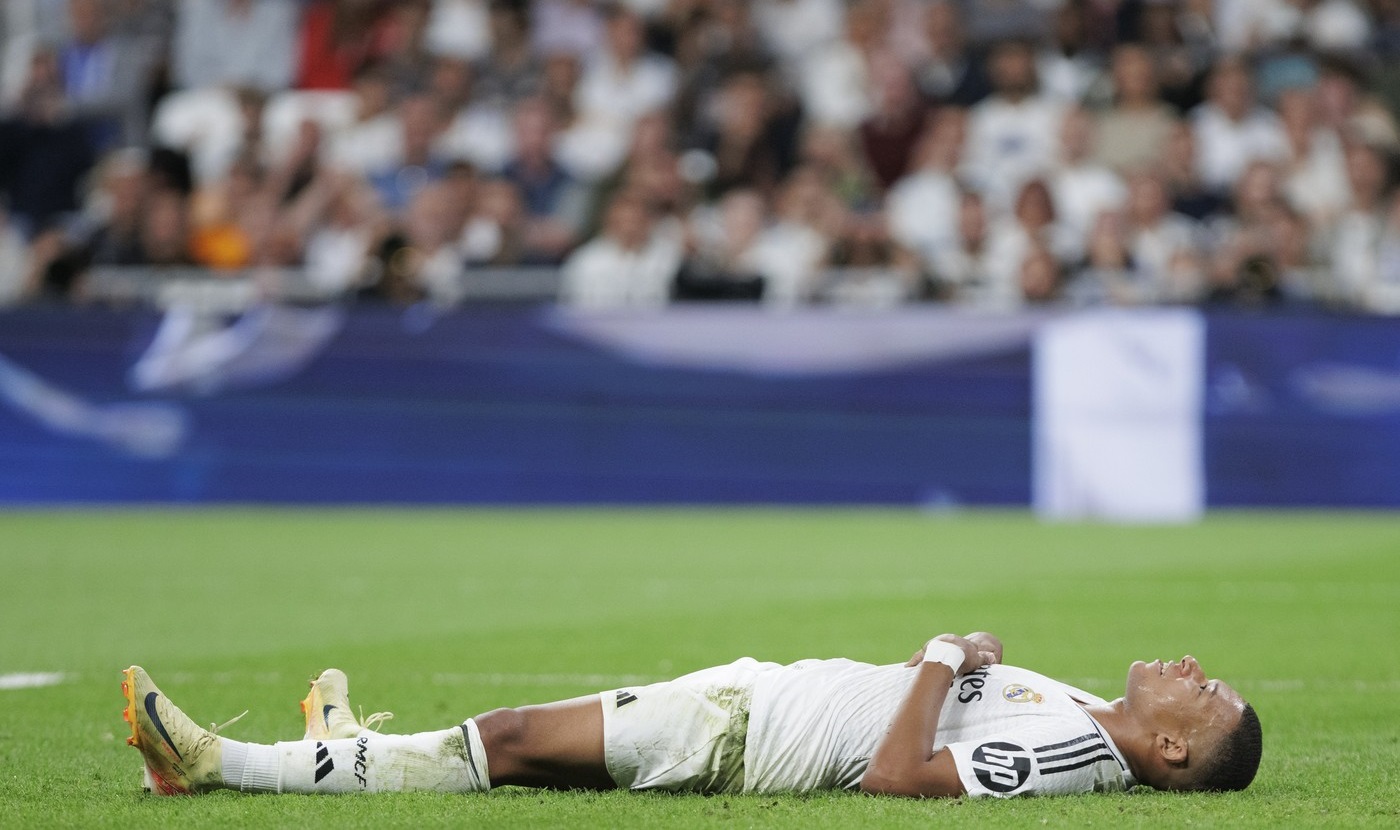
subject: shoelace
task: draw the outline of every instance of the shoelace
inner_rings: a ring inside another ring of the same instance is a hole
[[[220,731],[232,725],[240,720],[250,712],[246,709],[244,712],[221,724],[211,723],[209,732],[217,736]]]
[[[378,731],[380,726],[385,722],[393,719],[395,715],[391,712],[375,712],[366,717],[363,712],[362,705],[359,709],[360,716],[359,723],[362,728]]]

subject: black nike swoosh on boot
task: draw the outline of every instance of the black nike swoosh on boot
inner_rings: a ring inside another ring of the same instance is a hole
[[[144,701],[146,712],[157,730],[167,745],[175,754],[179,760],[183,761],[183,756],[174,744],[155,707],[155,703],[158,693],[153,691],[148,693]]]
[[[323,720],[327,729],[329,729],[329,713],[337,707],[333,705],[328,704],[323,706]]]

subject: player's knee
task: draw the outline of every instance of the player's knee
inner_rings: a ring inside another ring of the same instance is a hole
[[[521,709],[500,708],[474,718],[483,743],[493,764],[498,757],[517,755],[526,742],[528,716]]]

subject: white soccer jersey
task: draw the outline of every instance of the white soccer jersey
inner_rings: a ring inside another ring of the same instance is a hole
[[[1102,699],[1025,669],[996,664],[955,679],[941,713],[933,747],[949,749],[968,795],[1001,797],[1125,790],[1135,783],[1122,756],[1105,731],[1075,701],[1101,705]],[[760,793],[858,787],[876,747],[887,732],[916,675],[916,669],[895,665],[877,666],[843,659],[804,661],[762,672],[755,679],[745,753],[745,790]]]

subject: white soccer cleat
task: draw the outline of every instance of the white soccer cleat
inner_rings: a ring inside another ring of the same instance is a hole
[[[351,709],[348,697],[348,677],[340,669],[328,668],[310,682],[310,691],[300,705],[304,716],[306,728],[304,740],[353,739],[366,729],[375,729],[384,722],[393,718],[393,714],[388,712],[378,712],[363,718],[357,718]]]
[[[157,795],[192,795],[222,786],[222,747],[217,735],[218,726],[209,731],[198,725],[165,697],[141,667],[133,666],[125,670],[121,687],[126,700],[122,718],[131,725],[132,733],[126,742],[140,751],[145,761],[144,788]]]

